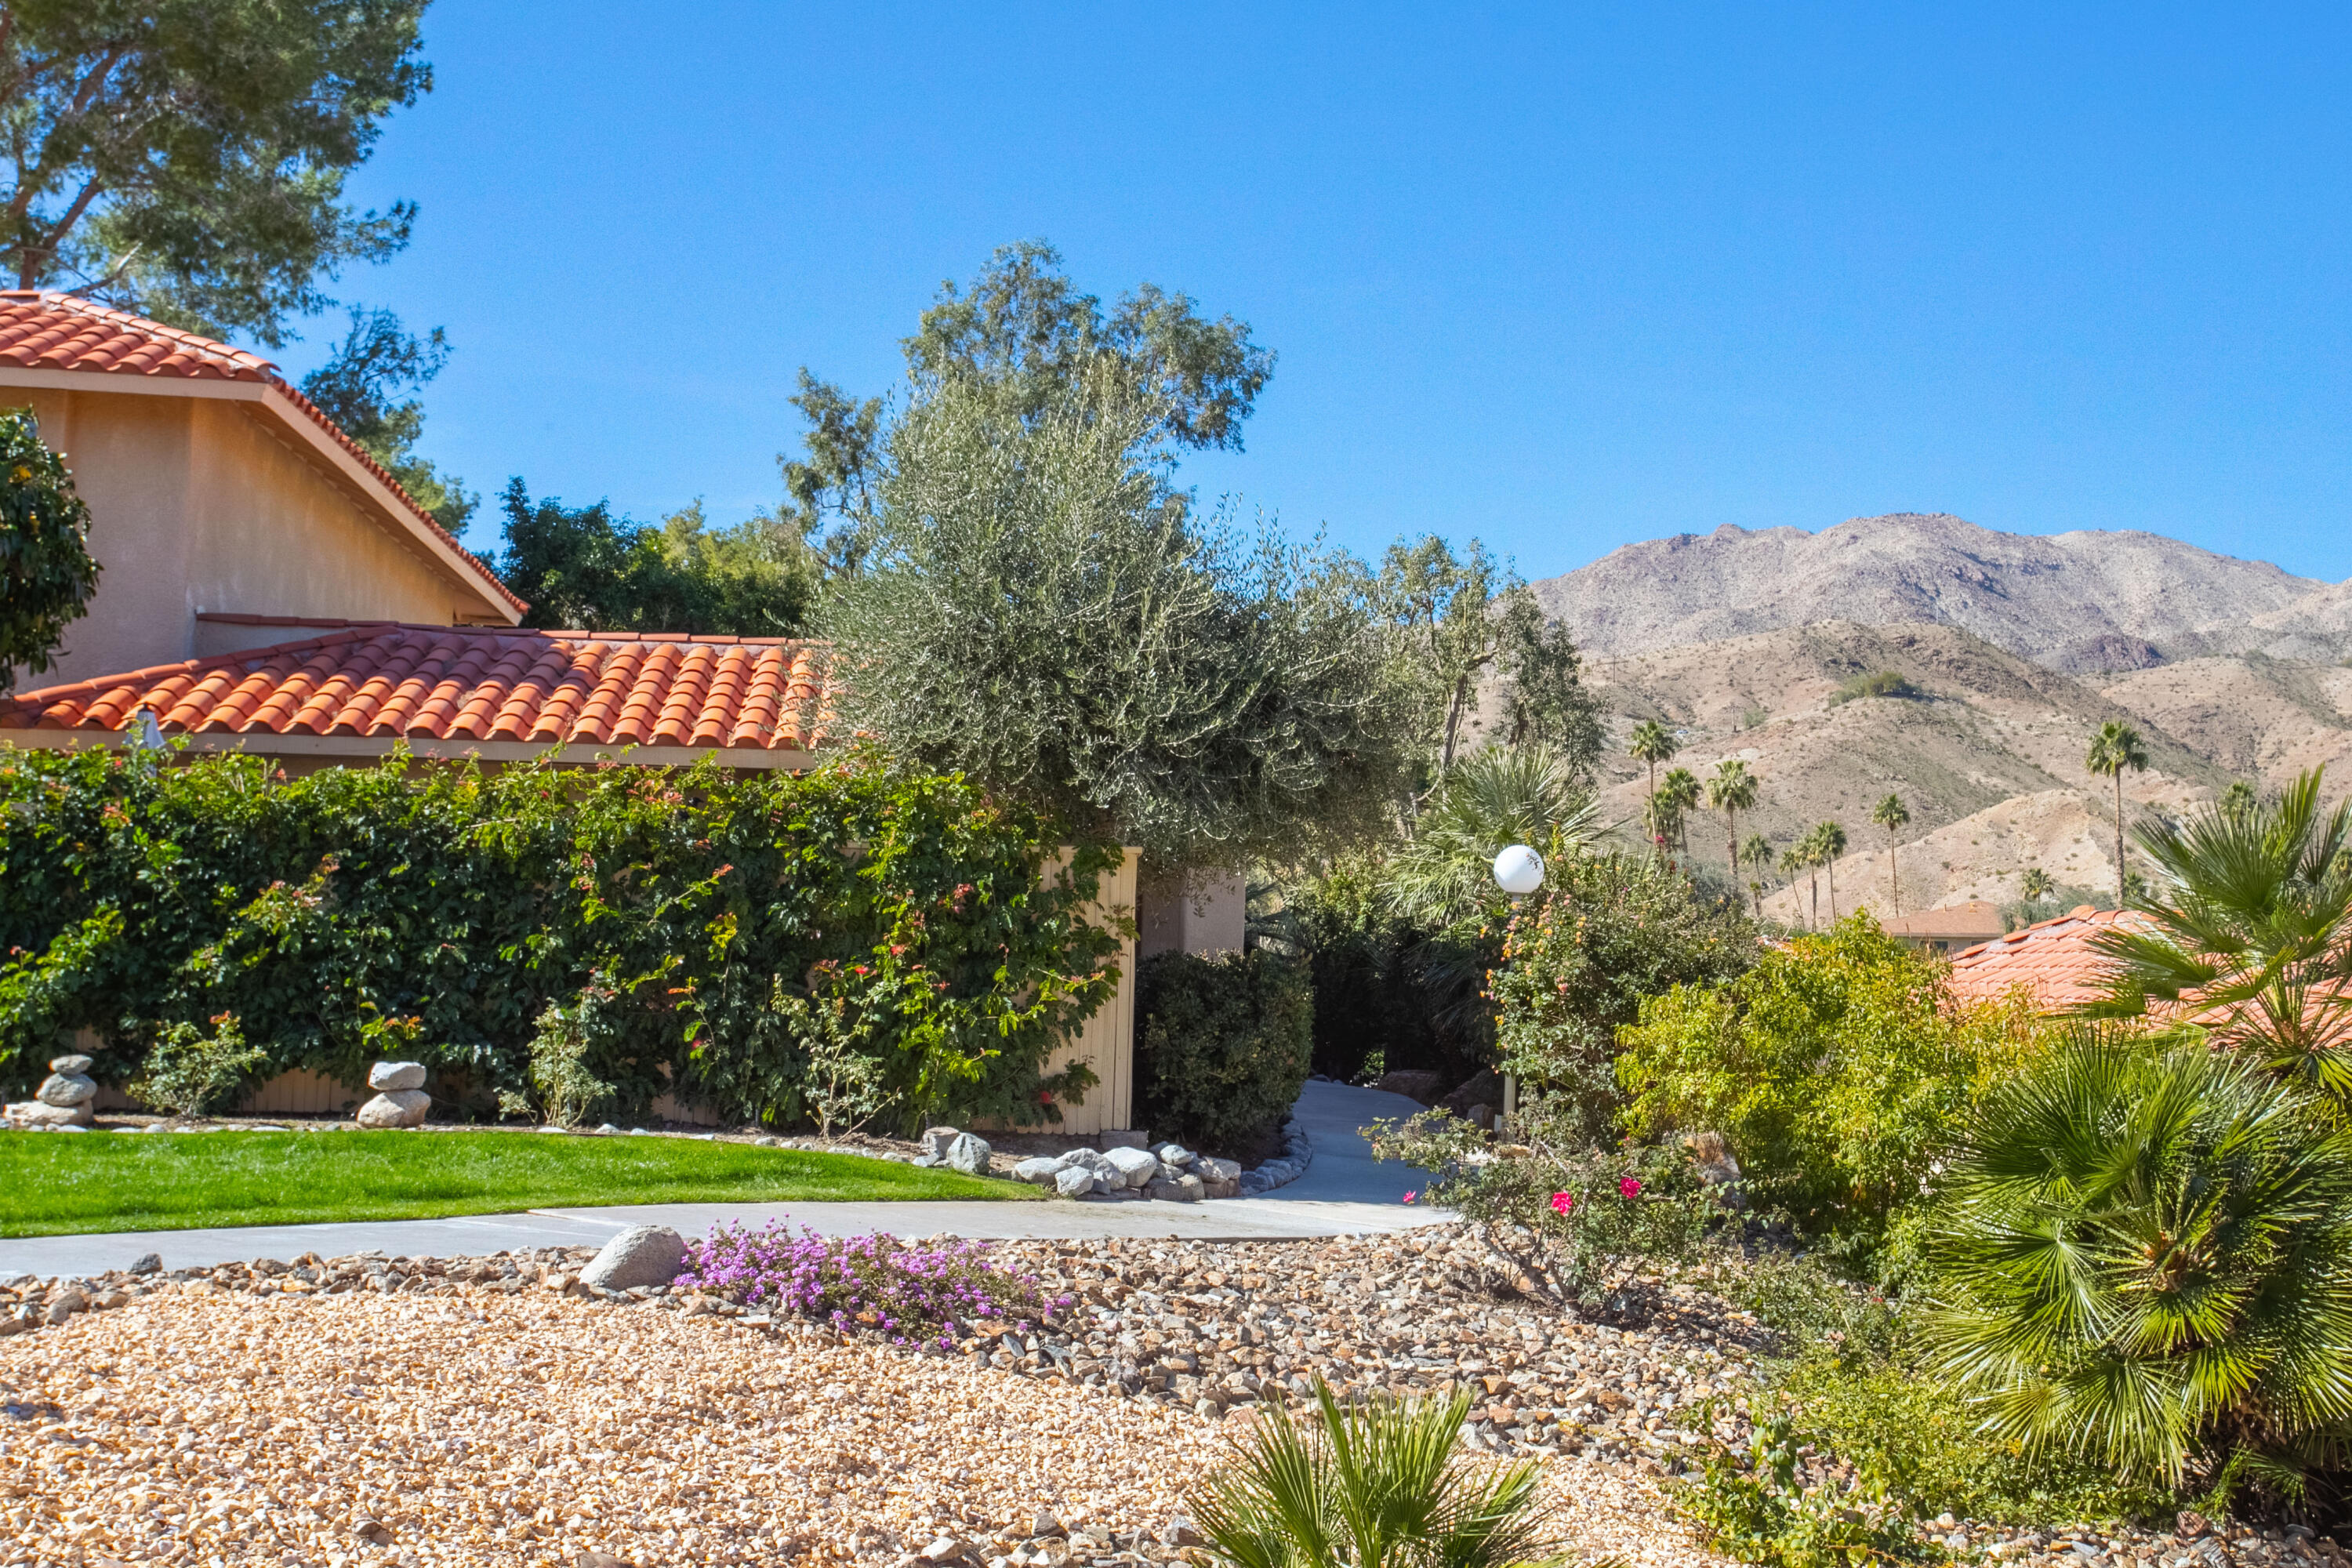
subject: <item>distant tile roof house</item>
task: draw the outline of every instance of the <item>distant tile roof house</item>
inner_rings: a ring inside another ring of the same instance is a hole
[[[1885,932],[1927,952],[1948,952],[2001,935],[2005,927],[1998,906],[1984,900],[1973,900],[1957,905],[1928,910],[1912,915],[1891,918],[1882,922]]]
[[[1951,959],[1949,987],[1954,999],[1965,1003],[1999,1002],[2022,986],[2038,1010],[2051,1011],[2105,994],[2105,979],[2114,963],[2089,944],[2100,931],[2140,923],[2146,918],[2128,911],[2095,909],[2084,904],[2060,916],[1964,949]]]
[[[308,766],[380,755],[401,744],[416,755],[519,760],[561,746],[582,760],[627,748],[632,761],[679,763],[713,752],[738,767],[801,767],[834,735],[835,697],[823,645],[779,639],[528,630],[516,626],[527,606],[266,360],[226,344],[61,293],[0,290],[0,406],[30,403],[46,443],[63,451],[92,517],[90,546],[102,569],[98,590],[41,688],[0,697],[0,743],[49,747],[120,742],[144,710],[165,734],[188,734],[201,749],[243,748]]]

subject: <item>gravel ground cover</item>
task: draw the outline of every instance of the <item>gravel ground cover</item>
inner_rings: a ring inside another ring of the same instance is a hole
[[[999,1563],[1001,1568],[1179,1563],[1187,1557],[1183,1489],[1217,1460],[1242,1416],[1214,1419],[1105,1387],[1006,1373],[962,1356],[915,1355],[745,1313],[707,1298],[644,1297],[642,1306],[579,1298],[573,1273],[585,1253],[426,1263],[370,1258],[178,1279],[112,1277],[77,1310],[62,1285],[24,1291],[40,1323],[0,1344],[0,1563],[682,1563],[823,1561]],[[1567,1460],[1550,1482],[1567,1531],[1585,1548],[1657,1565],[1706,1562],[1668,1521],[1646,1482]]]
[[[0,1287],[0,1563],[777,1563],[833,1561],[1019,1568],[1177,1563],[1188,1554],[1183,1490],[1214,1464],[1241,1426],[1300,1400],[1312,1374],[1344,1391],[1436,1389],[1468,1379],[1484,1396],[1465,1441],[1480,1452],[1538,1454],[1567,1534],[1582,1550],[1651,1565],[1709,1563],[1660,1490],[1707,1440],[1745,1440],[1728,1403],[1750,1384],[1768,1339],[1753,1321],[1695,1289],[1668,1289],[1640,1328],[1584,1322],[1509,1295],[1513,1266],[1473,1232],[1445,1230],[1317,1243],[1008,1242],[997,1256],[1078,1300],[1055,1328],[1032,1336],[983,1323],[944,1354],[890,1350],[697,1291],[589,1292],[579,1281],[585,1248],[480,1258],[319,1258]],[[2178,1530],[2015,1531],[1941,1521],[1952,1554],[2055,1568],[2223,1568],[2346,1560],[2307,1531],[2216,1528],[2186,1515]]]
[[[369,1219],[422,1218],[591,1204],[702,1202],[759,1203],[955,1198],[1030,1200],[1037,1194],[1028,1187],[879,1159],[687,1137],[548,1136],[523,1130],[446,1132],[417,1131],[363,1131],[345,1129],[155,1134],[0,1132],[0,1237]]]

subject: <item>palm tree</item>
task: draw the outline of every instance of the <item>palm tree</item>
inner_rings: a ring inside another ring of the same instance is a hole
[[[2352,1415],[2352,1321],[2342,1283],[2352,1275],[2352,1135],[2330,1123],[2326,1110],[2245,1061],[2192,1046],[2157,1054],[2090,1039],[2062,1047],[1990,1091],[1955,1154],[1927,1253],[1938,1258],[1942,1300],[1922,1323],[1935,1363],[1984,1411],[1990,1435],[2027,1447],[2073,1450],[2133,1479],[2179,1487],[2189,1470],[2236,1460],[2293,1489],[2312,1463],[2341,1453]]]
[[[1910,821],[1910,814],[1898,794],[1889,792],[1873,809],[1872,820],[1886,831],[1888,847],[1891,899],[1895,914],[1900,915],[1899,879],[1895,852],[1895,832]]]
[[[1728,835],[1728,866],[1736,889],[1739,859],[1739,842],[1737,831],[1737,816],[1739,811],[1753,809],[1758,800],[1759,780],[1749,773],[1746,763],[1738,759],[1728,759],[1718,763],[1713,776],[1707,783],[1706,791],[1709,807],[1726,814]]]
[[[1491,1468],[1455,1459],[1456,1445],[1472,1400],[1466,1389],[1444,1400],[1399,1401],[1384,1394],[1343,1412],[1318,1378],[1314,1434],[1280,1412],[1257,1421],[1234,1465],[1212,1478],[1192,1503],[1200,1528],[1213,1553],[1239,1568],[1318,1568],[1327,1563],[1374,1568],[1495,1568],[1555,1558],[1554,1519],[1539,1501],[1539,1465],[1530,1458]]]
[[[2055,880],[2045,868],[2038,866],[2028,868],[2022,874],[2021,879],[2021,896],[2025,902],[2037,903],[2051,898],[2055,892]]]
[[[1688,865],[1687,816],[1698,806],[1702,793],[1699,780],[1689,769],[1677,767],[1670,770],[1660,783],[1654,798],[1665,821],[1672,823],[1672,835],[1677,839],[1679,851],[1686,868]]]
[[[2105,722],[2095,736],[2085,758],[2085,767],[2095,775],[2110,776],[2115,782],[2116,856],[2118,908],[2129,901],[2126,875],[2124,812],[2121,776],[2124,770],[2146,771],[2150,760],[2140,734],[2129,725],[2117,720]]]
[[[1679,752],[1679,742],[1658,720],[1642,721],[1633,731],[1628,745],[1629,754],[1647,763],[1649,782],[1649,816],[1654,825],[1652,833],[1656,834],[1657,767],[1662,763],[1669,761]]]
[[[2091,945],[2116,964],[2105,996],[2077,1010],[2093,1016],[2144,1018],[2152,1009],[2200,1026],[2217,1041],[2252,1055],[2269,1069],[2333,1100],[2342,1111],[2352,1114],[2352,802],[2322,812],[2322,771],[2305,772],[2276,799],[2241,816],[2216,809],[2180,826],[2157,819],[2136,831],[2143,851],[2158,868],[2160,886],[2138,905],[2147,920],[2137,927],[2109,927]]]
[[[1774,847],[1760,834],[1752,834],[1740,847],[1740,858],[1760,874],[1769,872],[1776,857]],[[1760,875],[1749,882],[1756,920],[1760,921],[1760,897],[1763,882]]]
[[[2252,812],[2258,805],[2258,796],[2252,785],[2245,779],[2233,780],[2218,802],[2218,809],[2229,816],[2243,816]]]
[[[1580,848],[1593,837],[1597,806],[1572,762],[1547,746],[1488,747],[1455,763],[1433,788],[1415,819],[1412,837],[1383,867],[1381,890],[1393,911],[1408,923],[1431,931],[1443,929],[1484,909],[1496,896],[1490,868],[1496,853],[1513,844],[1529,844],[1551,851]]]
[[[1828,883],[1832,921],[1834,925],[1838,918],[1834,885],[1834,862],[1848,847],[1847,837],[1842,826],[1834,820],[1822,822],[1815,830],[1819,842],[1819,852]]]
[[[1782,868],[1791,873],[1801,869],[1808,875],[1811,910],[1807,919],[1808,929],[1817,929],[1819,910],[1819,881],[1818,871],[1821,862],[1820,835],[1816,829],[1797,841],[1782,855]]]

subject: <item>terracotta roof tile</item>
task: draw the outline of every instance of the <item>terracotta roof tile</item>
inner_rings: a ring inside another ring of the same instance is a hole
[[[509,591],[483,561],[467,551],[366,451],[278,372],[272,363],[243,350],[68,294],[39,290],[0,290],[0,364],[32,369],[188,379],[239,381],[262,384],[288,399],[297,414],[318,426],[441,541],[472,567],[484,587],[520,612],[528,605]]]
[[[2095,909],[2084,904],[2063,915],[1962,950],[1951,959],[1950,989],[1955,999],[1966,1003],[1999,1001],[2021,985],[2026,988],[2038,1009],[2050,1011],[2105,994],[2104,980],[2113,963],[2089,946],[2092,936],[2120,924],[2140,924],[2146,918],[2126,911]]]
[[[320,636],[0,699],[0,729],[112,731],[125,727],[141,708],[153,711],[164,731],[520,741],[541,743],[684,745],[716,750],[814,750],[835,741],[826,645],[783,640],[358,623],[304,622]],[[788,668],[793,680],[788,722],[779,720],[776,693]]]

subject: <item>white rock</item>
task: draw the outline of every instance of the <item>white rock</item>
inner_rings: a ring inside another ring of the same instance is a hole
[[[37,1100],[6,1105],[5,1114],[8,1119],[24,1125],[36,1128],[87,1125],[94,1120],[94,1109],[89,1101],[70,1106],[55,1106]]]
[[[1059,1173],[1066,1168],[1066,1162],[1060,1157],[1035,1156],[1023,1160],[1013,1167],[1014,1179],[1038,1185],[1051,1185]]]
[[[421,1089],[425,1082],[426,1069],[424,1064],[413,1062],[378,1061],[371,1067],[368,1076],[368,1086],[376,1091],[386,1092]]]
[[[63,1076],[87,1076],[94,1061],[89,1056],[81,1054],[70,1054],[49,1059],[48,1065],[49,1072]]]
[[[924,1154],[937,1158],[943,1157],[958,1137],[962,1135],[960,1130],[951,1126],[939,1126],[925,1129],[919,1140]]]
[[[1147,1151],[1119,1147],[1104,1152],[1104,1159],[1118,1173],[1120,1184],[1129,1187],[1142,1187],[1159,1173],[1161,1163]]]
[[[642,1225],[629,1227],[611,1239],[580,1275],[582,1285],[614,1290],[672,1283],[683,1268],[687,1245],[678,1232],[667,1226]]]
[[[992,1148],[986,1141],[971,1132],[961,1132],[951,1141],[941,1155],[941,1163],[948,1168],[968,1174],[984,1175],[988,1173]]]
[[[360,1127],[377,1130],[411,1128],[422,1125],[430,1108],[430,1096],[420,1089],[403,1089],[378,1094],[359,1108],[355,1119]]]
[[[88,1076],[54,1074],[43,1080],[37,1091],[37,1097],[41,1102],[55,1107],[74,1107],[94,1100],[99,1086]]]
[[[1160,1146],[1155,1152],[1160,1161],[1170,1167],[1181,1169],[1192,1163],[1196,1157],[1193,1152],[1174,1142],[1168,1142]]]
[[[1094,1190],[1096,1180],[1094,1173],[1080,1165],[1073,1164],[1063,1168],[1053,1177],[1057,1195],[1068,1198],[1080,1197]]]
[[[1193,1170],[1206,1181],[1238,1181],[1243,1169],[1237,1162],[1207,1155],[1197,1156]]]
[[[1230,1199],[1241,1196],[1241,1185],[1238,1179],[1213,1179],[1204,1181],[1204,1197],[1211,1199]]]

